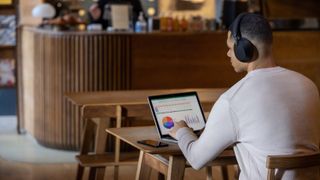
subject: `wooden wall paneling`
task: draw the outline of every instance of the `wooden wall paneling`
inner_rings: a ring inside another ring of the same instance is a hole
[[[117,75],[117,60],[116,62],[117,56],[117,42],[115,36],[117,35],[115,35],[111,36],[112,40],[111,39],[112,43],[112,51],[110,52],[112,55],[112,59],[109,60],[112,62],[112,73],[111,77],[112,77],[111,81],[113,82],[111,87],[113,91],[114,90],[118,89],[117,88],[117,82],[113,79],[116,79]]]
[[[66,60],[66,68],[65,77],[66,86],[64,90],[63,88],[63,92],[66,91],[71,91],[71,83],[70,83],[72,79],[72,71],[71,66],[73,66],[71,58],[72,53],[71,50],[71,44],[72,44],[71,40],[71,36],[67,36],[65,40],[66,40],[66,57],[65,62]],[[64,122],[66,125],[66,130],[65,128],[66,134],[67,135],[64,139],[66,146],[70,145],[72,143],[71,139],[72,123],[71,115],[71,111],[72,111],[70,102],[66,101],[66,121]]]
[[[132,36],[132,76],[132,89],[154,89],[173,88],[218,87],[229,87],[244,76],[241,74],[235,74],[230,64],[230,61],[226,55],[227,51],[227,47],[225,43],[227,37],[226,33],[220,32],[215,33],[201,33],[191,34],[187,33],[183,34],[168,33],[144,35],[136,35]]]
[[[67,42],[66,41],[66,37],[61,37],[59,38],[57,37],[62,46],[61,60],[61,64],[62,74],[61,78],[60,76],[62,84],[61,92],[63,92],[66,88],[67,83],[66,80],[66,72],[67,67],[66,62],[67,57],[66,56],[66,46]],[[61,145],[63,146],[67,146],[67,142],[65,141],[65,137],[67,137],[66,129],[67,131],[66,121],[68,120],[67,118],[66,111],[67,103],[69,102],[63,101],[62,105],[62,122],[65,122],[63,123],[62,124],[62,135],[63,137]]]
[[[89,41],[88,39],[90,38],[85,38],[84,41],[84,50],[83,48],[84,52],[83,56],[84,58],[84,65],[83,70],[84,78],[83,82],[84,80],[84,91],[88,91],[88,85],[87,87],[88,81],[88,70],[87,72],[88,64],[88,46]]]
[[[75,81],[74,74],[74,55],[75,57],[74,51],[74,47],[75,45],[73,39],[74,41],[73,35],[67,36],[69,45],[67,46],[69,55],[67,56],[68,66],[68,72],[65,73],[67,73],[69,78],[67,78],[67,80],[68,88],[64,90],[65,93],[65,91],[69,92],[73,92],[74,90],[74,79]],[[68,128],[66,131],[68,132],[68,136],[66,137],[67,145],[73,144],[75,142],[73,141],[74,135],[74,121],[75,119],[73,117],[73,107],[71,103],[66,99],[64,100],[67,101],[68,109],[67,119],[66,123],[68,124]]]
[[[103,64],[105,59],[103,57],[103,46],[102,41],[103,43],[102,38],[100,34],[98,37],[98,42],[97,46],[98,52],[101,52],[99,53],[98,54],[98,73],[97,78],[98,78],[97,82],[98,84],[97,90],[99,91],[103,90],[103,87],[102,86],[104,82],[103,81]]]
[[[44,105],[45,107],[44,100],[44,91],[43,93],[44,87],[44,78],[45,74],[44,67],[44,60],[46,59],[45,48],[44,44],[45,38],[43,35],[37,35],[38,42],[40,42],[35,44],[39,44],[39,52],[35,52],[40,54],[36,56],[37,58],[35,61],[35,75],[36,79],[35,84],[35,92],[36,100],[35,102],[37,106],[35,109],[36,109],[36,117],[35,130],[38,131],[41,142],[44,142],[45,137],[44,133],[45,129],[44,118],[45,110]]]
[[[76,36],[74,37],[75,49],[75,90],[73,91],[80,91],[80,79],[79,81],[80,75],[80,67],[79,63],[80,63],[79,59],[80,55],[79,46],[80,45],[79,38],[81,37]],[[77,144],[77,142],[80,142],[80,137],[81,135],[79,134],[81,126],[80,125],[80,118],[79,114],[80,110],[79,107],[73,106],[74,110],[74,133],[74,140],[75,140],[74,144]]]
[[[91,79],[90,77],[90,81],[89,83],[91,87],[90,91],[94,91],[96,85],[95,81],[96,81],[95,77],[96,71],[96,59],[97,57],[95,55],[96,49],[94,48],[95,46],[95,41],[96,37],[92,37],[90,38],[91,40],[91,49],[90,47],[91,52],[90,57],[91,55],[90,60],[90,65],[89,72]],[[91,70],[93,71],[90,71]]]
[[[93,73],[92,71],[93,75],[93,90],[97,90],[98,86],[98,75],[97,75],[99,71],[98,70],[98,39],[97,41],[98,37],[96,36],[94,36],[93,39],[93,53],[94,51],[93,58]]]
[[[98,87],[99,91],[104,89],[105,80],[104,73],[106,73],[106,71],[104,71],[105,61],[106,61],[105,57],[104,53],[105,54],[104,48],[106,47],[104,47],[103,36],[101,35],[99,35],[98,40],[98,46],[99,52],[100,52],[98,56],[99,56],[99,72],[98,77],[100,78],[99,81],[99,85]]]
[[[61,107],[63,103],[63,95],[61,91],[61,84],[62,86],[61,79],[62,74],[61,71],[61,59],[59,56],[61,53],[61,43],[59,47],[59,40],[56,35],[53,38],[53,46],[56,47],[54,55],[55,55],[54,62],[54,71],[55,77],[53,82],[55,98],[54,100],[55,118],[53,119],[62,119],[59,121],[55,121],[56,130],[55,134],[56,138],[55,143],[62,142],[63,142],[62,134],[62,130],[61,130],[63,126],[62,115],[62,111]]]
[[[274,18],[288,18],[286,19],[292,18],[290,19],[297,18],[305,18],[314,17],[319,18],[320,16],[320,12],[318,7],[320,6],[320,2],[317,0],[310,0],[306,1],[296,0],[270,0],[267,2],[269,6],[269,13],[270,11],[269,17]]]
[[[303,32],[299,32],[290,32],[290,35],[286,32],[280,32],[274,33],[274,47],[273,49],[275,58],[278,64],[282,66],[293,70],[299,72],[303,74],[312,80],[317,86],[320,92],[320,31],[307,31]]]
[[[131,49],[132,45],[132,40],[131,36],[127,36],[127,41],[129,42],[125,43],[126,47],[125,46],[126,53],[125,51],[126,55],[126,70],[125,68],[126,76],[126,81],[127,87],[125,88],[130,89],[132,88],[132,53]]]
[[[43,133],[44,137],[43,142],[49,144],[53,143],[53,137],[49,135],[53,133],[55,127],[52,126],[55,124],[51,124],[55,121],[50,122],[51,119],[53,114],[52,111],[53,111],[52,107],[53,103],[51,105],[50,103],[52,99],[52,93],[50,87],[50,82],[52,82],[52,78],[53,74],[51,70],[52,70],[52,63],[54,60],[52,50],[53,52],[53,47],[51,43],[51,38],[45,37],[43,37],[44,42],[43,43],[44,52],[43,55],[43,59],[39,59],[43,65],[43,70],[42,74],[38,74],[44,77],[42,81],[39,81],[43,83],[43,104],[45,108],[44,107],[43,118],[38,120],[44,122]],[[51,125],[52,127],[49,126]]]
[[[107,89],[107,72],[108,74],[107,65],[107,44],[106,37],[101,35],[102,47],[101,45],[102,50],[101,48],[102,55],[101,53],[103,61],[102,62],[102,69],[101,73],[104,74],[100,77],[102,77],[102,89]]]
[[[84,90],[84,75],[85,75],[83,71],[84,67],[84,39],[86,38],[79,36],[79,50],[78,48],[79,56],[79,88],[79,92],[83,92]],[[79,134],[77,140],[77,142],[81,143],[81,132],[83,131],[84,123],[82,118],[81,120],[81,111],[79,107],[77,109],[77,120],[78,124],[77,126],[78,130],[77,134]],[[80,146],[82,144],[79,144],[79,148]]]
[[[117,58],[116,60],[118,64],[117,67],[118,67],[117,70],[117,75],[115,79],[115,80],[117,83],[117,90],[119,90],[123,87],[121,87],[122,81],[122,70],[121,72],[122,68],[122,46],[121,42],[122,44],[121,38],[123,37],[118,36],[117,39]],[[116,81],[117,80],[119,81]]]
[[[108,72],[107,71],[108,75],[108,84],[107,82],[108,86],[107,89],[110,90],[112,90],[113,84],[113,80],[112,82],[113,77],[112,76],[113,68],[112,57],[113,59],[112,54],[112,43],[113,45],[112,40],[112,36],[108,36],[107,39],[107,48],[108,56],[107,60]]]

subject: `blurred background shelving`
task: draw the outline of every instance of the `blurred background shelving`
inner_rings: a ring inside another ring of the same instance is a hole
[[[16,26],[17,18],[16,9],[16,5],[17,1],[13,0],[5,0],[0,2],[0,116],[12,116],[16,115],[17,94],[16,91],[17,86],[16,85]]]

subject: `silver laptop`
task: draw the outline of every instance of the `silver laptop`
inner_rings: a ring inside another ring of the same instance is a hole
[[[197,134],[205,127],[205,118],[198,96],[196,92],[183,92],[185,93],[167,94],[163,95],[149,96],[148,99],[149,105],[151,109],[153,117],[160,139],[164,141],[177,142],[177,140],[171,137],[169,134],[170,129],[174,127],[174,122],[184,120],[191,129]]]

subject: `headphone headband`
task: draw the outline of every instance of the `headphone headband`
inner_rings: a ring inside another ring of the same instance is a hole
[[[250,13],[241,13],[241,14],[237,16],[232,25],[231,29],[231,33],[236,43],[242,38],[240,27],[241,23],[241,19],[242,20],[244,16],[248,15]]]

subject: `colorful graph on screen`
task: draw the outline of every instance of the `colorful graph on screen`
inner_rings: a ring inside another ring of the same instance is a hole
[[[188,114],[190,115],[185,115],[184,120],[185,118],[185,120],[188,125],[192,124],[196,124],[200,123],[200,120],[198,116],[196,115]]]
[[[172,118],[168,116],[167,116],[162,119],[162,123],[165,128],[170,129],[174,126],[174,123]]]

